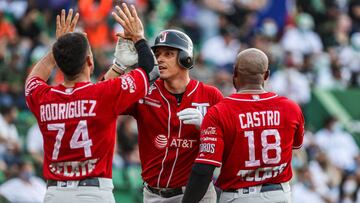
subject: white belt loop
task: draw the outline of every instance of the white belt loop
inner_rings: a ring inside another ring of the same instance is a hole
[[[114,187],[112,179],[108,178],[98,178],[99,182],[99,187],[103,189],[109,188],[107,189],[113,189]]]
[[[282,187],[284,192],[290,192],[291,191],[291,187],[289,181],[282,183],[281,184]]]

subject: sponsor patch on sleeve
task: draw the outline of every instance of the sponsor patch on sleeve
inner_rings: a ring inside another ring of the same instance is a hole
[[[123,90],[129,90],[130,93],[134,93],[136,90],[136,86],[134,78],[130,75],[124,75],[120,77],[121,79],[121,86]]]
[[[25,89],[25,96],[29,96],[33,90],[37,88],[39,86],[43,84],[43,83],[44,82],[39,79],[35,77],[31,79],[27,82]]]

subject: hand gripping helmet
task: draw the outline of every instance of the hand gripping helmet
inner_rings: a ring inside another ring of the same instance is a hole
[[[194,63],[193,56],[193,44],[189,36],[182,32],[177,30],[171,30],[173,29],[169,30],[165,30],[160,33],[156,38],[155,41],[154,46],[150,47],[154,50],[157,47],[162,47],[164,46],[179,49],[178,59],[178,63],[183,67],[187,69],[191,69],[192,68]]]

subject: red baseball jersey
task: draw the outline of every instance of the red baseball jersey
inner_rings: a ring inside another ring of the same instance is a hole
[[[62,85],[55,86],[55,87],[47,85],[46,82],[36,77],[31,78],[27,83],[25,89],[26,101],[29,108],[33,113],[37,120],[44,139],[44,165],[43,169],[45,178],[55,180],[77,180],[89,177],[99,177],[112,178],[112,162],[115,142],[116,122],[117,116],[135,102],[144,97],[148,89],[148,80],[145,72],[141,68],[130,72],[130,73],[114,79],[93,84],[89,82],[80,83],[76,83],[73,88],[67,88]]]
[[[198,153],[199,145],[200,131],[193,125],[187,125],[182,123],[178,118],[177,113],[186,108],[197,108],[204,116],[208,108],[219,102],[223,98],[221,92],[214,87],[206,85],[199,81],[191,80],[184,93],[180,105],[178,105],[175,96],[170,93],[165,89],[163,80],[157,80],[149,89],[147,96],[131,107],[126,113],[135,117],[138,125],[139,139],[139,149],[142,168],[142,174],[143,180],[153,187],[170,188],[175,188],[185,186],[189,177],[193,163]]]
[[[222,189],[235,189],[263,184],[264,183],[278,183],[289,181],[292,176],[291,161],[293,148],[300,148],[302,144],[304,131],[304,119],[301,110],[297,104],[288,99],[269,92],[261,94],[234,94],[226,98],[221,102],[210,109],[201,126],[200,150],[195,162],[213,165],[221,167],[221,171],[217,181],[216,185]]]

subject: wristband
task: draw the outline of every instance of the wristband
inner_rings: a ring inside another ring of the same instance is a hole
[[[124,71],[128,68],[122,64],[117,62],[116,58],[114,58],[113,61],[114,66],[118,69],[119,69],[119,71],[120,73],[120,69],[122,71]]]
[[[117,70],[115,70],[117,69],[113,67],[110,69],[119,75],[122,75],[121,71]]]

